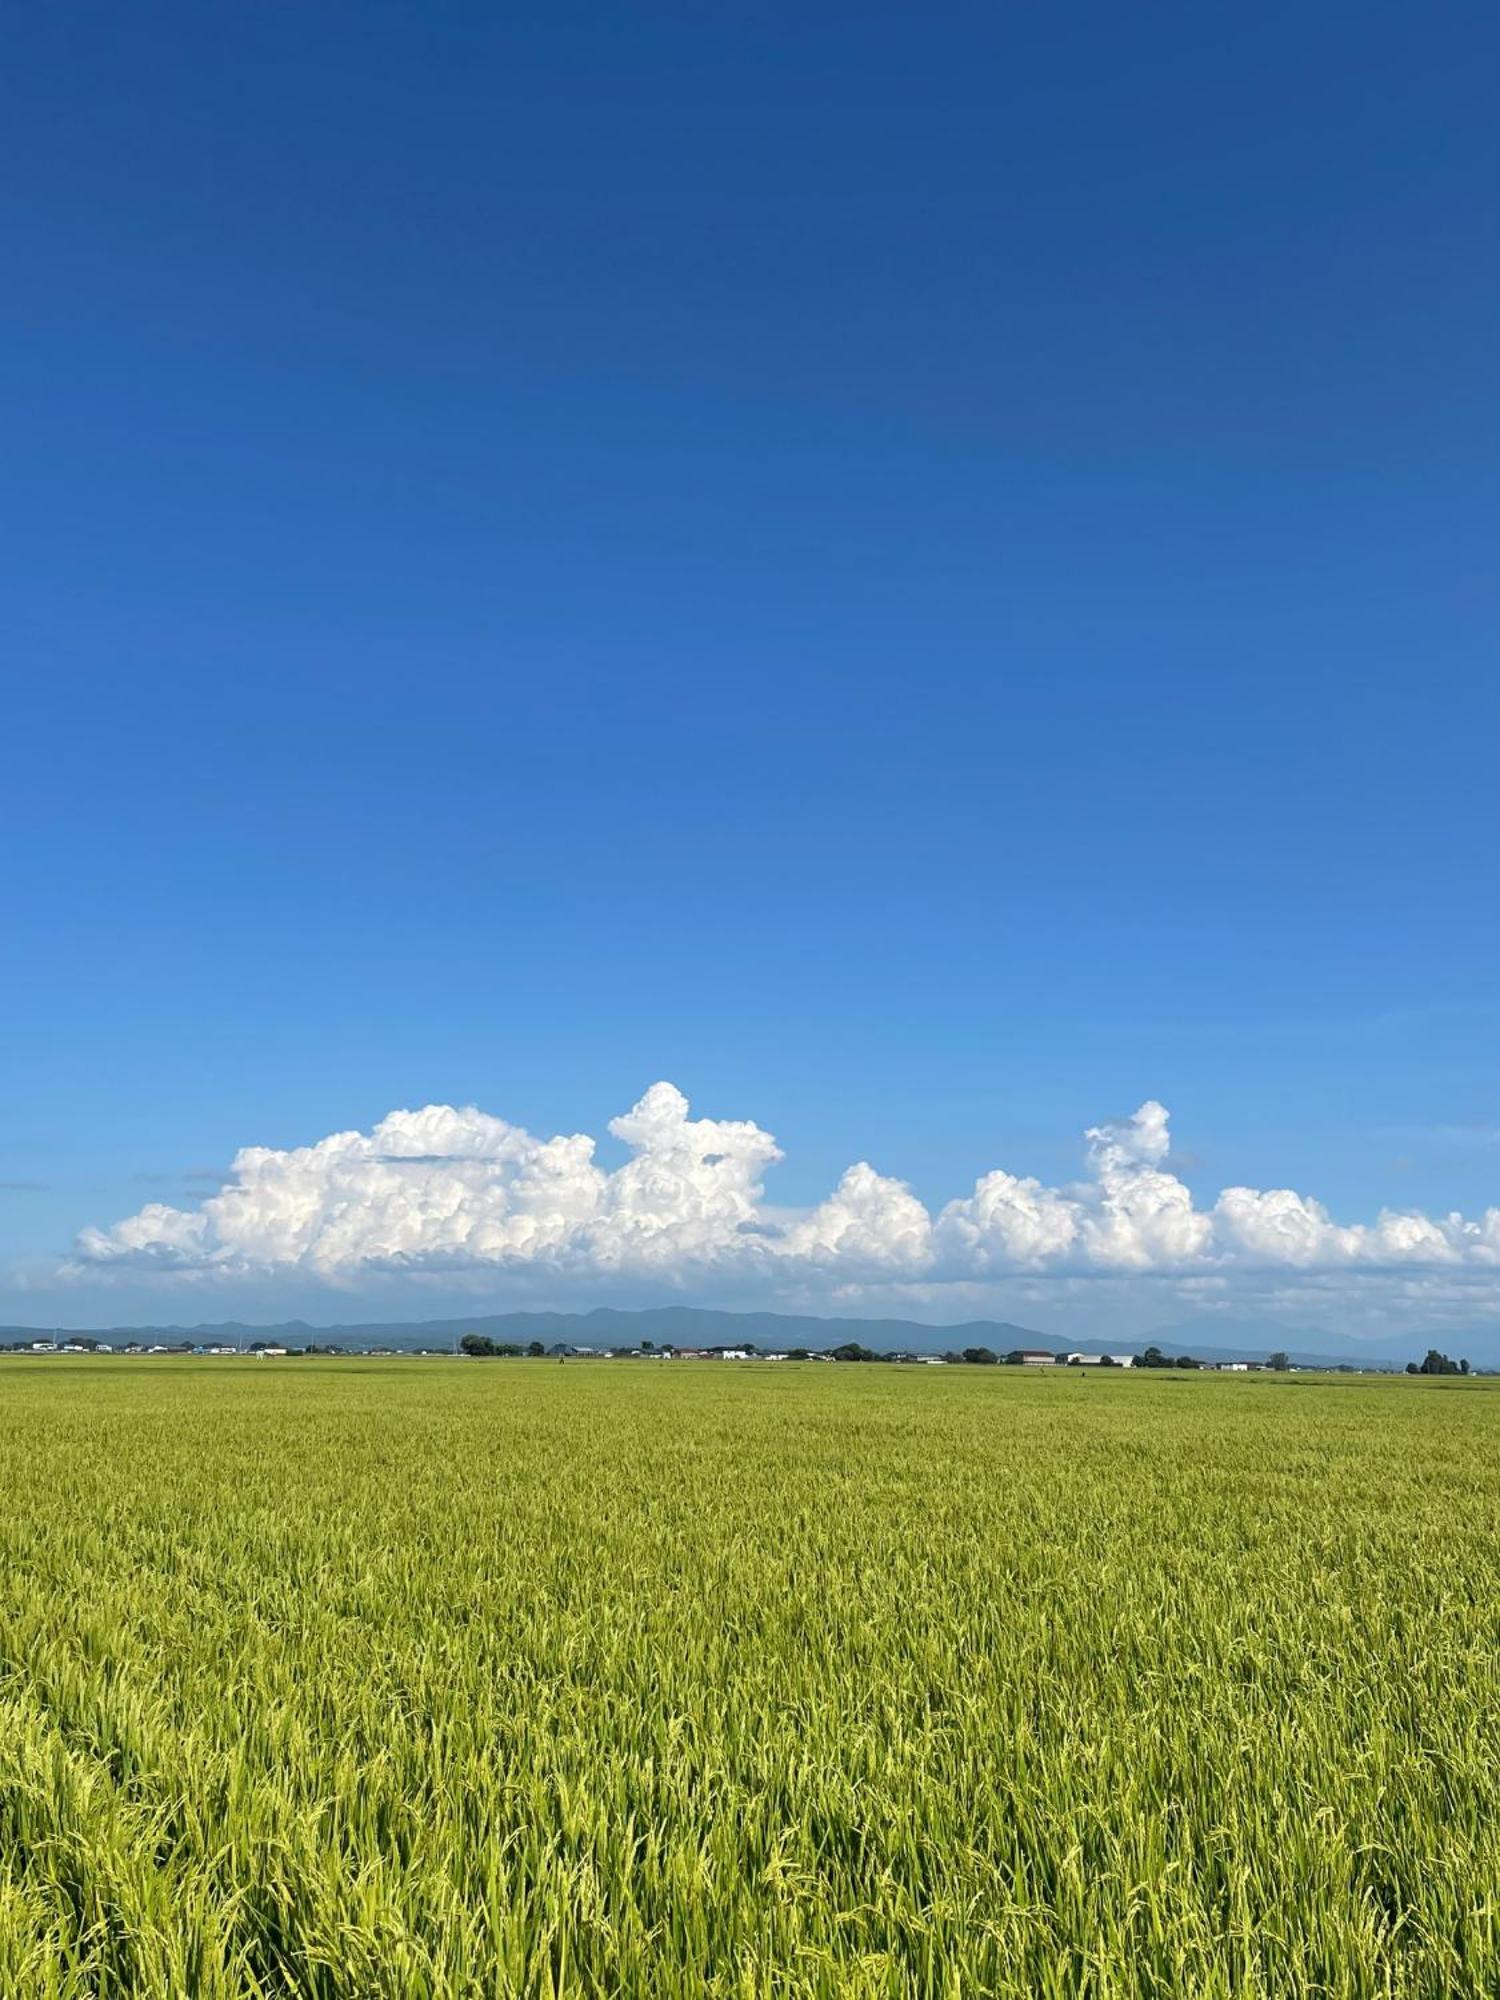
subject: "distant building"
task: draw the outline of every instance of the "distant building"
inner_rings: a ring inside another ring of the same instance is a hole
[[[1052,1352],[1036,1350],[1019,1350],[1014,1359],[1022,1365],[1033,1366],[1056,1366],[1060,1358]]]

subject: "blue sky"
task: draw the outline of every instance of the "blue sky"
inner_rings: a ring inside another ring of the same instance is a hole
[[[1500,143],[1491,97],[1500,26],[1480,7],[862,9],[62,6],[16,17],[3,87],[4,735],[0,1131],[0,1312],[20,1321],[295,1309],[333,1319],[369,1302],[790,1301],[951,1317],[993,1304],[1054,1325],[1163,1324],[1204,1303],[1344,1326],[1500,1322],[1482,1217],[1500,1198],[1494,918]],[[605,1171],[633,1157],[607,1126],[665,1078],[708,1120],[755,1121],[785,1152],[752,1186],[679,1189],[646,1217],[664,1254],[643,1260],[593,1224],[539,1256],[481,1247],[526,1204],[497,1171],[493,1128],[458,1138],[468,1248],[423,1235],[451,1205],[441,1163],[382,1241],[333,1256],[318,1165],[295,1251],[244,1221],[187,1254],[161,1223],[65,1269],[80,1230],[108,1231],[152,1202],[194,1215],[243,1147],[301,1148],[404,1108],[468,1104],[537,1135],[594,1134]],[[852,1161],[908,1187],[934,1218],[997,1167],[1105,1207],[1081,1135],[1152,1100],[1171,1107],[1171,1152],[1141,1156],[1210,1211],[1224,1186],[1298,1190],[1346,1227],[1395,1211],[1471,1218],[1479,1247],[1402,1261],[1380,1236],[1287,1260],[1234,1245],[1149,1256],[882,1260],[886,1211],[857,1231],[820,1207]],[[817,1252],[753,1266],[695,1230],[719,1208],[742,1235],[817,1225]]]

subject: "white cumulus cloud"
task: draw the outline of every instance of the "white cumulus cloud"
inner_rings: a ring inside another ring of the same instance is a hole
[[[1156,1101],[1085,1133],[1087,1178],[1062,1188],[997,1167],[933,1214],[905,1183],[863,1161],[847,1169],[830,1196],[800,1214],[766,1206],[763,1179],[782,1156],[773,1136],[751,1121],[694,1118],[681,1091],[661,1081],[607,1128],[630,1154],[616,1167],[600,1166],[590,1135],[541,1137],[473,1107],[393,1111],[367,1132],[339,1132],[303,1148],[241,1150],[223,1187],[190,1210],[153,1203],[111,1226],[83,1231],[74,1268],[234,1276],[293,1276],[346,1284],[383,1273],[517,1272],[681,1282],[716,1274],[762,1286],[964,1285],[1001,1276],[1165,1275],[1202,1284],[1236,1272],[1500,1270],[1500,1208],[1474,1219],[1385,1210],[1369,1223],[1338,1223],[1317,1199],[1288,1189],[1227,1188],[1206,1208],[1172,1169],[1168,1112]]]
[[[931,1262],[932,1221],[924,1205],[904,1183],[880,1174],[865,1161],[846,1170],[833,1194],[774,1241],[775,1255],[838,1271],[842,1277],[870,1273],[924,1273]]]
[[[937,1243],[957,1268],[980,1274],[1040,1268],[1069,1254],[1080,1234],[1080,1203],[1032,1178],[1021,1178],[999,1169],[980,1177],[971,1196],[950,1202],[941,1212],[936,1228]]]

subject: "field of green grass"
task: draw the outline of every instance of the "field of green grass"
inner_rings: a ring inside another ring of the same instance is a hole
[[[0,1359],[0,1994],[23,2000],[486,1996],[898,2000],[898,1996],[1444,1996],[1500,1993],[1500,1384],[861,1367],[45,1358]]]

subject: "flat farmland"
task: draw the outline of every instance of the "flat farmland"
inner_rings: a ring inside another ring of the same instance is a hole
[[[40,2000],[643,1996],[643,2000],[997,1996],[1443,1996],[1500,1992],[1500,1383],[871,1366],[46,1357],[0,1359],[0,1993]]]

